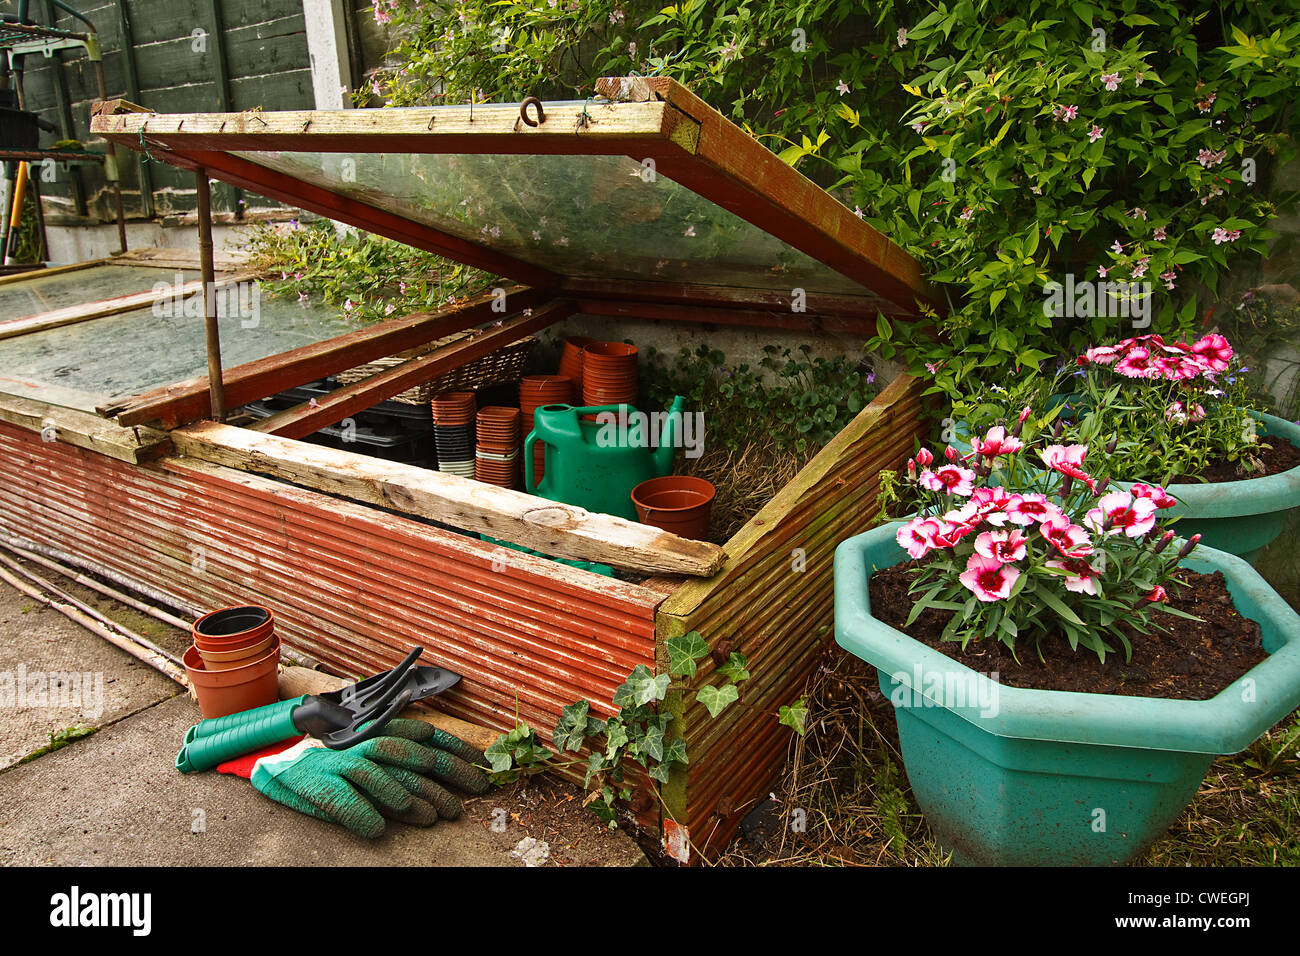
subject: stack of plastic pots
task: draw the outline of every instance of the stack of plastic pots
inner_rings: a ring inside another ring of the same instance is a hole
[[[431,400],[432,416],[435,428],[435,443],[440,471],[468,478],[475,478],[475,462],[474,425],[476,410],[476,398],[473,392],[452,392],[439,393]]]
[[[519,409],[499,406],[488,406],[479,410],[477,416],[476,477],[479,481],[509,488],[517,487],[519,471],[520,424],[521,414]]]
[[[583,358],[583,406],[599,406],[625,404],[635,405],[637,398],[637,347],[623,343],[593,342],[585,346]]]
[[[581,403],[583,399],[583,385],[584,351],[586,346],[597,342],[596,340],[586,337],[569,337],[564,341],[558,374],[568,378],[572,381],[571,404]]]
[[[197,619],[192,626],[193,645],[184,653],[182,660],[204,718],[214,718],[274,703],[279,698],[277,677],[280,652],[280,641],[274,630],[274,615],[268,608],[256,606],[232,606],[211,612]]]
[[[534,430],[534,414],[537,408],[548,405],[571,403],[572,383],[567,376],[525,376],[520,383],[520,407],[522,418],[521,433],[525,437]],[[534,467],[536,480],[540,480],[544,472],[544,446],[542,442],[537,442],[534,448]]]

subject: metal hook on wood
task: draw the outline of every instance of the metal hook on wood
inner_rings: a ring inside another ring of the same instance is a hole
[[[542,102],[536,96],[528,96],[520,103],[520,117],[524,124],[534,128],[545,122],[546,118]],[[531,120],[527,111],[530,105],[535,106],[537,117],[536,121]]]

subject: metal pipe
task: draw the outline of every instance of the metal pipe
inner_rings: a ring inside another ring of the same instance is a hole
[[[212,421],[223,422],[225,415],[225,401],[214,270],[209,181],[205,167],[196,169],[196,187],[201,275],[203,283],[204,323],[205,327],[211,411]]]
[[[71,568],[37,554],[10,544],[5,544],[4,548],[10,552],[70,579],[74,582],[102,594],[183,631],[189,630],[191,623],[161,609],[138,600],[114,588],[108,586]]]
[[[53,599],[21,579],[0,568],[0,578],[24,594],[49,606],[139,660],[149,665],[183,686],[188,686],[184,670],[167,657],[136,641],[129,629],[113,624],[125,633],[117,633],[77,608]]]

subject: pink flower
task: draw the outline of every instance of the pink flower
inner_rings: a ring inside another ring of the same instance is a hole
[[[1049,468],[1069,477],[1081,481],[1091,489],[1095,487],[1095,480],[1081,469],[1082,462],[1087,450],[1087,445],[1052,445],[1045,448],[1040,454]]]
[[[1164,418],[1176,424],[1181,424],[1185,423],[1186,419],[1182,403],[1176,401],[1169,405],[1164,412]]]
[[[1106,278],[1108,271],[1108,267],[1102,266],[1098,266],[1098,273],[1100,278]]]
[[[1046,520],[1060,514],[1059,508],[1049,502],[1044,494],[1013,494],[1004,510],[1009,520],[1015,524],[1025,526]]]
[[[993,602],[1008,597],[1020,574],[1019,570],[996,559],[974,553],[969,556],[966,570],[959,575],[959,579],[963,585],[973,592],[980,601]]]
[[[1191,346],[1191,351],[1201,365],[1211,372],[1221,372],[1226,370],[1233,356],[1233,350],[1227,339],[1220,334],[1212,333],[1204,336]]]
[[[927,467],[934,462],[934,455],[927,449],[923,447],[916,453],[915,462],[922,467]]]
[[[908,30],[905,28],[899,28],[896,37],[898,45],[901,47],[906,45],[908,41]]]
[[[1008,563],[1021,560],[1026,556],[1028,539],[1020,530],[1014,528],[1009,530],[987,531],[975,537],[974,552],[1002,563]]]
[[[940,467],[934,471],[926,470],[921,473],[918,480],[921,485],[929,490],[940,491],[959,496],[969,496],[973,490],[975,471],[950,464]]]
[[[1116,362],[1120,357],[1121,353],[1118,347],[1106,346],[1088,348],[1076,361],[1081,367],[1093,364],[1107,366]]]
[[[1161,273],[1159,277],[1163,280],[1167,289],[1171,290],[1175,288],[1176,273],[1170,270],[1163,273]]]
[[[999,527],[1005,524],[1009,517],[1005,509],[1012,504],[1013,499],[1001,486],[975,488],[967,506],[973,515]]]
[[[1136,498],[1128,492],[1118,491],[1106,494],[1099,499],[1096,506],[1085,515],[1085,523],[1095,531],[1109,535],[1123,533],[1132,538],[1140,537],[1154,526],[1157,507],[1153,501],[1147,498]],[[1108,530],[1104,530],[1107,521],[1111,522]]]
[[[1108,91],[1113,91],[1117,90],[1121,79],[1120,74],[1115,73],[1101,75],[1101,80]]]
[[[1157,585],[1142,599],[1146,603],[1168,603],[1168,595],[1166,590],[1162,585]]]
[[[850,88],[848,84],[841,79],[837,84],[836,88],[840,95],[844,95],[850,92]]]
[[[1104,134],[1104,129],[1094,124],[1088,134],[1089,142],[1094,142],[1101,138]]]
[[[1226,150],[1220,151],[1214,151],[1203,148],[1199,150],[1197,161],[1204,169],[1222,163],[1226,157]]]
[[[1099,575],[1101,569],[1082,558],[1075,558],[1066,560],[1052,559],[1045,562],[1047,567],[1054,568],[1065,572],[1065,588],[1072,592],[1096,595],[1098,591],[1095,581]]]
[[[1084,527],[1073,524],[1065,514],[1058,511],[1040,523],[1039,530],[1046,540],[1059,552],[1067,558],[1081,558],[1093,553],[1092,541]]]
[[[1003,426],[995,426],[990,428],[983,440],[977,439],[972,440],[972,446],[976,452],[987,458],[992,459],[1005,454],[1013,454],[1023,449],[1024,445],[1019,439],[1007,435]]]
[[[1134,207],[1129,214],[1131,218],[1145,220],[1148,218],[1147,210],[1141,207]]]
[[[943,518],[945,526],[942,534],[936,537],[935,541],[938,546],[950,548],[956,545],[962,538],[976,530],[978,519],[974,522],[965,520],[965,508],[960,511],[947,513]]]
[[[1193,423],[1205,420],[1206,414],[1204,408],[1198,404],[1188,409],[1188,421]]]
[[[1117,254],[1122,254],[1124,250],[1122,243],[1117,239],[1110,248],[1114,252]]]
[[[1120,359],[1115,368],[1118,373],[1128,378],[1154,378],[1158,373],[1149,350],[1142,347],[1136,347],[1131,349]]]
[[[964,206],[960,215],[959,216],[959,220],[968,221],[973,217],[973,208],[966,206]]]
[[[918,560],[931,550],[939,546],[935,539],[945,530],[941,521],[917,517],[912,519],[898,529],[896,536],[897,543],[906,550],[910,557]]]
[[[1078,109],[1077,105],[1061,106],[1060,118],[1062,121],[1067,122],[1071,121],[1078,116]]]
[[[1153,240],[1162,241],[1167,239],[1166,227],[1160,226],[1155,229],[1153,233]]]
[[[1171,507],[1177,504],[1177,500],[1170,496],[1161,485],[1149,485],[1142,483],[1137,483],[1131,486],[1130,492],[1135,498],[1149,500],[1153,502],[1157,508],[1162,509]]]

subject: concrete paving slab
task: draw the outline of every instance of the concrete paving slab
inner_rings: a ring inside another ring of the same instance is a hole
[[[0,865],[350,865],[523,866],[526,853],[510,855],[525,838],[542,836],[542,830],[520,824],[536,801],[521,804],[518,793],[495,791],[468,802],[462,819],[421,829],[390,822],[384,836],[372,842],[355,836],[342,827],[305,817],[262,796],[247,781],[215,772],[182,775],[173,768],[174,754],[185,731],[200,715],[188,697],[177,697],[154,705],[65,748],[0,773]],[[551,863],[612,866],[645,865],[645,856],[626,833],[606,831],[583,809],[581,825],[547,831]],[[575,808],[579,801],[561,796]],[[494,820],[505,825],[494,833]]]
[[[0,770],[50,744],[50,736],[77,727],[99,728],[184,691],[178,684],[47,606],[0,582]]]

